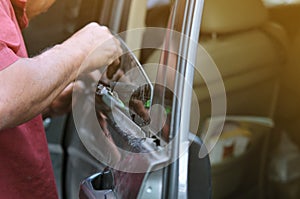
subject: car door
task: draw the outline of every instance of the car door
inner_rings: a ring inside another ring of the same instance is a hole
[[[122,116],[123,103],[118,103],[121,98],[120,93],[116,99],[117,91],[114,95],[115,90],[108,84],[98,83],[97,89],[96,106],[105,116],[107,129],[113,140],[113,145],[131,151],[144,152],[143,157],[136,158],[130,158],[130,163],[136,166],[142,163],[146,155],[144,150],[150,148],[151,143],[163,147],[168,146],[168,151],[164,154],[156,154],[157,157],[152,157],[146,158],[150,163],[144,172],[130,170],[135,166],[128,167],[128,156],[124,155],[119,156],[126,157],[119,162],[116,169],[111,165],[102,172],[96,174],[87,179],[82,183],[80,195],[83,198],[102,198],[106,197],[119,198],[197,198],[200,196],[204,198],[210,198],[211,195],[209,162],[207,158],[199,159],[198,155],[201,145],[201,141],[191,146],[189,155],[189,150],[185,150],[184,145],[189,142],[189,130],[192,88],[187,85],[192,85],[194,65],[196,59],[194,51],[197,51],[198,43],[192,41],[198,41],[203,1],[176,1],[169,21],[170,29],[165,31],[165,43],[160,64],[157,69],[158,73],[154,88],[152,105],[160,105],[165,110],[169,110],[166,121],[160,131],[155,133],[151,132],[140,134],[140,125],[134,124],[129,120],[132,115]],[[106,149],[98,150],[100,143],[96,143],[89,138],[92,133],[97,140],[99,135],[92,132],[91,128],[86,126],[84,132],[78,132],[83,142],[92,154],[99,159],[106,156],[102,154]],[[161,160],[167,157],[167,161],[158,162],[157,156]],[[122,122],[115,119],[119,117],[123,118]],[[161,169],[152,170],[154,165]],[[161,115],[155,115],[155,118],[161,118]],[[169,70],[177,71],[173,73],[168,73]],[[109,181],[105,181],[104,176],[108,177]],[[98,115],[99,124],[102,117]],[[110,184],[103,188],[103,184]],[[83,118],[79,117],[78,123]],[[179,54],[173,54],[174,50]],[[140,139],[145,139],[144,143]],[[108,91],[112,94],[107,95]],[[118,92],[124,92],[123,89]]]

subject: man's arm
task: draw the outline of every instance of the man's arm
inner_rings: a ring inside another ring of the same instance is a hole
[[[5,69],[0,72],[0,130],[6,128],[13,127],[23,123],[33,118],[40,113],[62,92],[65,87],[77,77],[78,72],[88,72],[105,65],[110,65],[122,53],[118,42],[105,27],[101,27],[97,24],[93,23],[88,25],[63,43],[55,46],[49,50],[38,56],[33,58],[24,58],[20,59]],[[82,64],[86,57],[91,54],[93,58],[89,63]]]

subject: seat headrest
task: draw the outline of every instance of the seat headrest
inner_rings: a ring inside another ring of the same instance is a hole
[[[259,26],[266,21],[268,17],[268,13],[267,9],[264,5],[261,0],[205,0],[204,3],[204,9],[202,21],[201,32],[206,33],[227,33],[239,31]]]

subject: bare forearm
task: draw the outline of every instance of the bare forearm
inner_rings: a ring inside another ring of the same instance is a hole
[[[73,48],[68,44],[65,44],[56,46],[37,57],[33,58],[19,60],[6,69],[0,72],[0,116],[1,114],[0,123],[0,129],[15,126],[24,122],[34,117],[44,110],[67,85],[76,78],[77,71],[83,58],[82,53],[79,49]]]
[[[119,41],[113,37],[107,28],[94,23],[90,23],[76,33],[62,44],[58,45],[38,56],[33,58],[21,59],[0,72],[0,129],[16,126],[31,119],[43,111],[62,91],[69,83],[75,79],[78,73],[93,71],[99,67],[112,64],[115,59],[117,59],[122,52]],[[83,61],[87,59],[88,61]]]

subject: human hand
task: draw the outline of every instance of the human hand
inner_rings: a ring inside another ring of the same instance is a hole
[[[68,40],[65,42],[71,44],[75,48],[80,48],[82,56],[80,58],[80,68],[79,72],[90,72],[101,67],[106,66],[117,66],[119,61],[117,60],[122,53],[122,49],[121,49],[119,40],[113,36],[107,27],[101,26],[94,22],[87,25],[76,33]],[[116,67],[112,67],[114,72],[118,69]]]
[[[129,104],[131,116],[133,121],[139,125],[142,126],[150,124],[150,119],[151,121],[149,110],[145,108],[143,101],[138,99],[134,99],[130,100]]]

